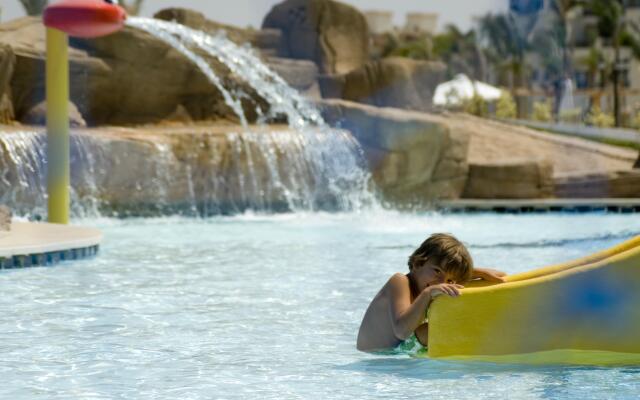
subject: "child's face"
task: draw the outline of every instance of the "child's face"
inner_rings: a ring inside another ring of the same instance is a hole
[[[446,272],[443,268],[428,261],[427,261],[421,266],[417,266],[412,273],[415,279],[416,284],[420,292],[428,287],[444,283],[459,283],[456,276],[450,272]]]

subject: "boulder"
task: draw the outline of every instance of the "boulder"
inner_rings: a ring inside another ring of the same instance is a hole
[[[282,39],[282,32],[278,29],[270,29],[268,28],[255,31],[255,35],[252,41],[253,46],[259,49],[264,53],[272,53],[273,57],[277,55],[279,46]]]
[[[164,42],[144,32],[128,26],[118,33],[92,40],[70,39],[70,52],[71,100],[89,125],[120,125],[154,123],[165,119],[174,113],[178,105],[182,105],[194,120],[225,120],[234,122],[239,119],[225,102],[221,93],[195,64]],[[12,97],[16,118],[20,120],[35,106],[44,100],[44,68],[45,42],[44,28],[39,18],[26,17],[0,25],[0,42],[10,46],[16,57],[15,67],[11,84]],[[247,94],[243,107],[249,121],[256,118],[256,104],[263,108],[267,106],[248,85],[235,77],[231,71],[214,58],[206,58],[219,78],[229,87]]]
[[[321,97],[317,79],[318,77],[318,69],[314,62],[303,60],[299,60],[271,57],[266,58],[267,65],[275,72],[279,75],[292,87],[301,92],[309,97],[318,99]]]
[[[10,87],[11,77],[12,79],[15,63],[15,56],[11,47],[7,44],[0,44],[0,124],[7,124],[16,118],[13,111],[13,105],[11,99]]]
[[[420,61],[398,57],[391,57],[378,60],[370,61],[363,66],[344,75],[324,76],[320,78],[321,91],[324,98],[338,98],[381,107],[390,107],[408,109],[420,111],[428,111],[432,109],[432,99],[437,85],[445,80],[446,66],[440,62]]]
[[[206,18],[202,13],[193,10],[182,8],[166,8],[155,13],[153,17],[160,20],[173,21],[197,30],[201,30],[210,33],[214,33],[224,31],[229,39],[240,45],[248,43],[253,43],[256,36],[255,30],[251,29],[244,29],[229,25],[219,23]]]
[[[310,60],[316,63],[323,74],[344,74],[363,65],[368,58],[369,35],[366,20],[363,14],[353,7],[333,0],[285,0],[272,8],[263,21],[262,27],[266,29],[278,29],[283,33],[278,52],[279,57]]]
[[[553,166],[548,160],[513,159],[482,163],[470,163],[467,183],[463,194],[463,198],[486,199],[526,199],[551,197],[553,193]]]
[[[327,121],[351,132],[362,146],[375,182],[386,200],[400,207],[407,207],[427,205],[435,199],[454,199],[460,197],[465,185],[467,174],[467,155],[470,137],[467,133],[452,129],[446,124],[437,121],[428,114],[388,108],[378,108],[341,100],[324,100],[320,102],[324,116]]]
[[[5,232],[10,230],[11,226],[12,215],[11,211],[7,206],[1,205],[0,206],[0,232],[5,231]]]
[[[277,29],[257,29],[249,28],[245,29],[220,23],[206,18],[204,14],[193,10],[182,8],[167,8],[154,13],[154,18],[162,20],[176,22],[194,29],[201,30],[213,34],[220,32],[224,32],[229,39],[240,45],[249,44],[260,50],[263,55],[276,57],[282,38],[282,32]]]
[[[640,197],[640,170],[622,170],[620,171],[607,171],[588,173],[576,173],[564,174],[556,177],[555,184],[555,196],[562,198],[636,198]]]
[[[33,107],[23,115],[20,121],[22,123],[32,125],[46,125],[46,114],[47,110],[46,105],[46,101],[42,101]],[[69,122],[71,127],[86,127],[86,123],[75,104],[70,101],[68,106],[69,114]]]

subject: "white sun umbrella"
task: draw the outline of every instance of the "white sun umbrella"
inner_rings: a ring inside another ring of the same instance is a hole
[[[459,105],[465,100],[473,98],[474,93],[487,101],[494,101],[501,98],[502,90],[488,84],[478,81],[472,81],[469,77],[464,74],[459,74],[453,80],[440,84],[436,88],[433,100],[434,105],[444,106]]]

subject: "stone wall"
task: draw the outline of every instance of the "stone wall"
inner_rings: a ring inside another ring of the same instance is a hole
[[[636,198],[640,197],[640,170],[628,170],[626,171],[608,171],[589,173],[567,174],[557,177],[555,183],[555,196],[562,198]]]
[[[381,107],[391,107],[422,111],[429,111],[433,108],[432,100],[436,87],[445,80],[446,66],[440,62],[420,61],[398,57],[390,57],[379,60],[370,61],[359,68],[342,75],[325,75],[320,78],[320,86],[323,97],[343,99]]]
[[[449,128],[446,123],[437,122],[428,114],[388,108],[379,108],[341,100],[323,100],[321,104],[325,118],[329,123],[350,131],[361,144],[374,178],[385,200],[399,207],[408,207],[426,205],[436,199],[452,199],[460,197],[465,185],[468,170],[467,157],[469,138],[467,133]]]
[[[352,6],[333,0],[286,0],[274,6],[270,12],[265,16],[262,27],[268,29],[279,29],[282,34],[277,54],[281,57],[308,60],[315,62],[322,73],[327,74],[341,74],[346,73],[363,65],[368,58],[369,35],[365,16]]]
[[[76,214],[97,212],[108,215],[152,215],[174,213],[197,213],[201,215],[235,214],[249,209],[265,211],[289,211],[296,208],[335,210],[342,199],[341,194],[348,195],[348,188],[339,194],[332,188],[319,159],[309,159],[314,141],[307,142],[303,135],[284,126],[254,127],[246,128],[230,125],[213,126],[171,126],[159,127],[78,129],[71,136],[71,168],[72,198],[78,208]],[[43,215],[46,210],[46,167],[43,150],[45,138],[43,133],[16,131],[0,133],[0,204],[10,204],[16,213],[22,215]]]
[[[543,160],[515,160],[499,160],[489,163],[470,163],[469,168],[469,177],[463,194],[463,198],[486,199],[527,199],[552,197],[553,193],[553,167],[550,162]]]

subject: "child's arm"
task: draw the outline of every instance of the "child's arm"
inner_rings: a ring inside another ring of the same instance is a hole
[[[403,340],[407,339],[424,320],[426,311],[432,300],[439,295],[444,294],[451,296],[459,296],[459,291],[463,286],[455,284],[441,284],[428,287],[419,294],[412,304],[410,298],[410,289],[405,276],[401,274],[396,274],[390,279],[388,289],[392,326],[394,334],[398,339]]]
[[[497,283],[505,282],[504,276],[506,276],[505,273],[494,269],[484,268],[474,268],[473,271],[472,279],[481,279],[490,282],[499,282]]]

